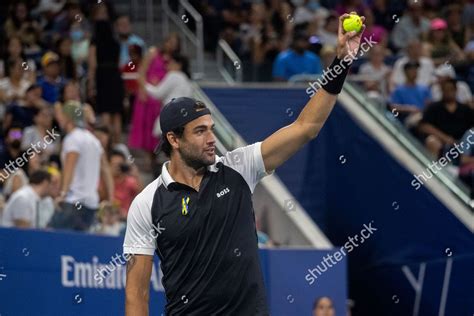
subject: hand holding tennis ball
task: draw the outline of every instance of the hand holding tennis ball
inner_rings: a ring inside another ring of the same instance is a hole
[[[352,13],[348,16],[350,17],[345,18],[343,22],[343,27],[344,31],[349,32],[356,31],[354,32],[359,32],[362,28],[363,22],[360,16],[356,14],[352,14]]]
[[[351,12],[348,14],[346,13],[339,17],[338,40],[336,50],[336,54],[339,59],[345,58],[346,62],[354,59],[357,54],[359,50],[363,33],[365,29],[365,16],[358,16],[356,12]]]

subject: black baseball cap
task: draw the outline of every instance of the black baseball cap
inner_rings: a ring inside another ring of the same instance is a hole
[[[168,132],[179,127],[183,126],[189,122],[194,120],[204,115],[211,114],[210,110],[206,106],[203,102],[192,98],[186,97],[182,97],[178,98],[174,98],[163,107],[160,113],[160,124],[163,137]]]

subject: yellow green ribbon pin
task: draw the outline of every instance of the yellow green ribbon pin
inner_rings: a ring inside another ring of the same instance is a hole
[[[183,197],[182,200],[182,215],[186,216],[188,213],[188,209],[189,197]]]

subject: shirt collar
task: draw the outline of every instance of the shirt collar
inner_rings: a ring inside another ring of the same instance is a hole
[[[169,160],[165,162],[164,162],[162,166],[162,170],[161,175],[163,183],[166,189],[168,189],[168,186],[173,183],[177,183],[171,176],[168,171],[168,166],[170,162]],[[207,166],[207,170],[210,171],[217,171],[218,168],[217,167],[218,158],[216,155],[216,160],[214,164],[212,165]]]
[[[171,183],[175,182],[174,180],[169,173],[167,169],[167,165],[168,166],[170,161],[166,161],[163,165],[162,168],[162,172],[161,172],[163,183],[166,189],[168,189],[168,185]]]

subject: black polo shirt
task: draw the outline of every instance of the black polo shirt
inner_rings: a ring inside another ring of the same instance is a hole
[[[429,123],[443,132],[457,140],[461,139],[467,130],[474,126],[474,110],[466,105],[457,102],[457,107],[454,112],[450,112],[445,108],[445,103],[441,101],[432,104],[427,107],[424,112],[423,115],[422,123]]]
[[[237,315],[248,316],[269,314],[259,259],[252,196],[256,184],[266,175],[259,142],[227,153],[222,157],[217,156],[214,164],[208,167],[200,185],[199,191],[173,180],[167,170],[168,161],[163,165],[162,174],[136,197],[129,210],[124,247],[124,253],[153,255],[155,251],[160,258],[163,275],[162,281],[167,299],[166,310],[167,315]]]

